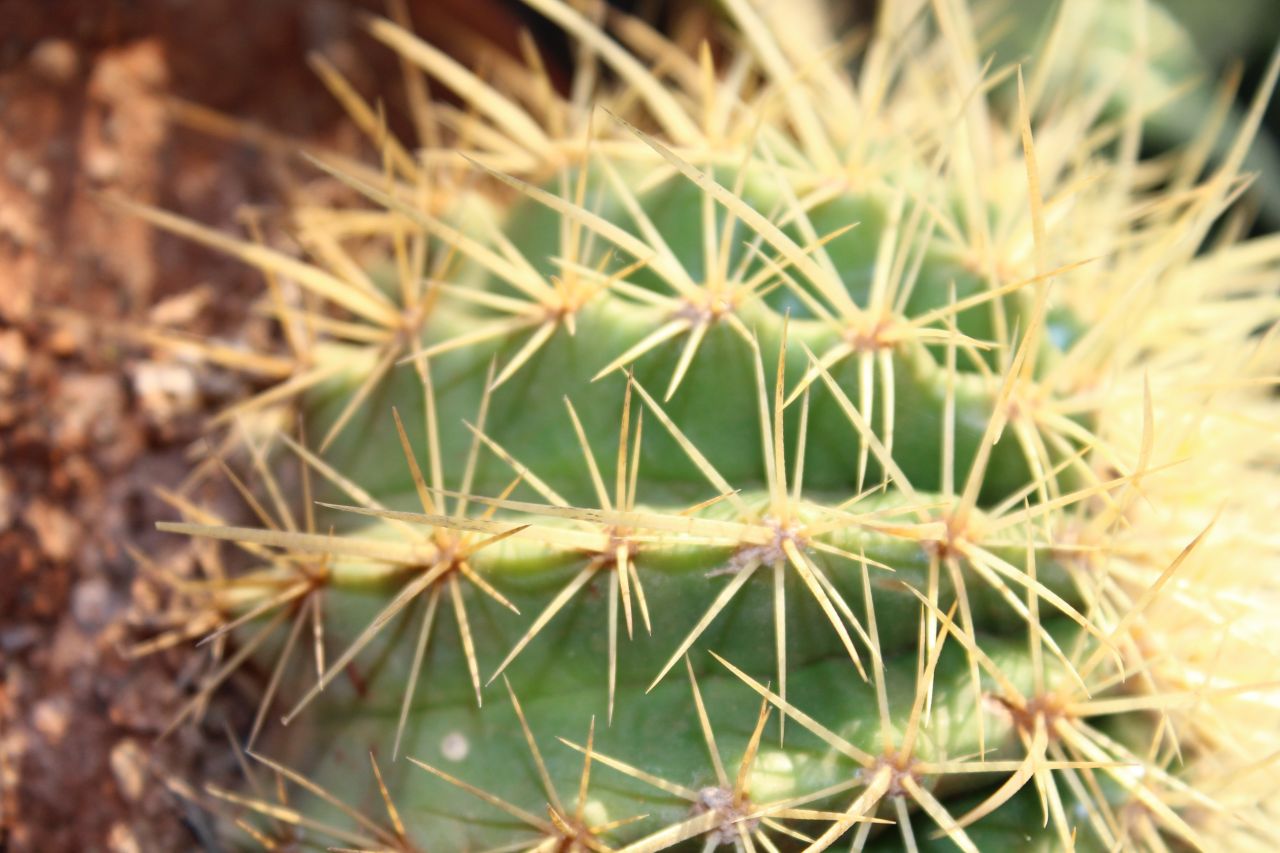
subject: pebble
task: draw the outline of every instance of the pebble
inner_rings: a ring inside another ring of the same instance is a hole
[[[17,491],[12,476],[0,469],[0,530],[9,529],[15,516],[17,505]]]
[[[0,372],[17,373],[25,367],[27,359],[27,348],[25,340],[21,332],[16,329],[0,330]]]
[[[98,577],[80,581],[73,587],[71,606],[73,616],[80,625],[87,630],[94,630],[103,627],[110,621],[115,609],[111,587],[105,578]]]
[[[87,349],[90,342],[92,332],[89,320],[79,318],[63,317],[47,336],[44,342],[45,348],[54,354],[63,357],[70,356]]]
[[[198,386],[195,374],[191,368],[180,363],[147,361],[137,364],[131,372],[133,390],[141,406],[153,423],[164,424],[179,415],[194,411],[199,403]]]
[[[69,723],[70,715],[67,702],[60,698],[48,698],[37,703],[32,712],[32,726],[51,743],[58,743],[65,734]]]
[[[52,185],[52,176],[48,169],[41,166],[35,166],[25,176],[24,182],[28,192],[37,197],[45,196],[49,191]]]
[[[27,625],[17,625],[0,629],[0,650],[7,655],[12,655],[32,646],[41,640],[42,631],[35,625],[25,624]]]
[[[201,284],[179,293],[165,298],[149,310],[149,320],[156,325],[182,327],[192,325],[208,307],[214,291],[208,284]]]
[[[33,70],[47,81],[56,84],[64,84],[70,82],[78,73],[80,64],[78,54],[74,46],[69,40],[53,38],[48,38],[38,43],[29,55],[29,61]]]
[[[118,742],[112,749],[110,756],[110,765],[121,793],[127,800],[136,801],[141,797],[146,788],[146,756],[144,750],[135,740],[125,739]]]
[[[56,401],[56,424],[54,432],[55,439],[64,450],[86,447],[91,444],[108,445],[118,437],[126,402],[125,391],[119,377],[106,373],[78,373],[64,376],[60,380]]]
[[[80,533],[79,525],[65,510],[43,498],[35,498],[23,514],[23,521],[35,532],[42,552],[51,560],[67,560],[73,555]]]
[[[111,853],[141,853],[141,847],[129,826],[123,823],[116,823],[110,829],[107,841],[107,846]]]
[[[121,161],[117,153],[108,148],[94,146],[84,158],[84,166],[86,174],[94,181],[101,183],[108,183],[114,180],[120,173]]]

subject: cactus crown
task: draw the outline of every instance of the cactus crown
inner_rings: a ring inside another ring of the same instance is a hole
[[[1275,833],[1258,758],[1274,749],[1274,698],[1259,677],[1276,649],[1263,632],[1276,549],[1261,524],[1275,506],[1274,399],[1266,391],[1276,338],[1275,241],[1240,242],[1229,218],[1248,135],[1203,178],[1205,144],[1153,163],[1137,160],[1143,105],[1102,116],[1108,81],[1067,88],[1049,51],[1024,70],[982,67],[972,17],[959,1],[891,4],[854,54],[744,0],[723,3],[729,22],[691,52],[624,16],[554,0],[525,0],[578,43],[578,84],[562,97],[539,68],[498,61],[486,80],[391,20],[371,19],[368,30],[404,58],[419,151],[398,140],[330,65],[317,67],[381,154],[381,168],[319,156],[315,164],[363,199],[345,208],[298,208],[293,223],[305,260],[137,205],[138,215],[262,268],[289,355],[255,360],[210,344],[208,359],[267,373],[275,382],[228,413],[260,489],[231,474],[261,524],[238,527],[175,495],[187,520],[164,529],[234,542],[253,566],[198,591],[224,651],[178,723],[247,659],[269,673],[247,742],[258,764],[303,790],[304,801],[209,787],[205,799],[265,845],[315,839],[359,849],[629,850],[878,846],[1211,846]],[[466,104],[427,102],[423,74]],[[1056,31],[1083,24],[1065,3]]]

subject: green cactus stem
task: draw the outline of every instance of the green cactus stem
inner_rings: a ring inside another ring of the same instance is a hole
[[[975,21],[958,0],[888,5],[851,67],[835,45],[746,0],[725,1],[727,24],[691,53],[631,18],[556,0],[526,0],[582,49],[578,88],[563,98],[529,66],[499,60],[486,80],[389,20],[370,20],[369,30],[405,58],[412,92],[429,76],[467,104],[413,102],[421,150],[392,138],[330,66],[322,72],[383,156],[383,171],[321,156],[313,164],[352,192],[347,207],[298,209],[293,220],[306,260],[132,204],[135,214],[263,269],[287,353],[249,356],[152,329],[148,341],[269,377],[263,391],[233,408],[229,474],[259,523],[235,523],[176,495],[183,519],[161,529],[233,543],[250,565],[190,591],[223,650],[174,725],[185,721],[242,665],[262,671],[262,693],[243,744],[282,783],[275,795],[218,788],[186,792],[263,844],[334,843],[345,849],[594,851],[850,849],[1224,849],[1246,838],[1277,839],[1274,795],[1253,796],[1239,780],[1271,778],[1277,703],[1266,668],[1280,646],[1265,628],[1277,544],[1262,521],[1275,502],[1275,355],[1277,242],[1236,243],[1226,212],[1266,95],[1255,102],[1217,169],[1202,178],[1207,138],[1175,162],[1139,162],[1140,115],[1104,112],[1115,69],[1080,77],[981,66]],[[1002,114],[987,92],[1017,77],[1015,114]]]

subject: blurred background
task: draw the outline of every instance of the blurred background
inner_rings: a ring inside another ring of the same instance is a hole
[[[363,157],[371,154],[307,66],[307,54],[320,51],[364,94],[383,98],[391,127],[409,137],[395,57],[361,35],[357,11],[385,11],[379,0],[0,0],[0,851],[129,851],[220,849],[205,819],[157,783],[167,774],[191,779],[229,773],[229,750],[205,746],[225,736],[214,723],[180,732],[158,747],[152,741],[184,699],[194,671],[180,650],[129,663],[119,651],[145,630],[167,592],[159,577],[187,578],[209,554],[197,543],[156,535],[153,522],[170,514],[153,489],[181,484],[207,415],[247,391],[244,379],[121,344],[123,325],[157,323],[258,348],[270,346],[275,330],[248,309],[261,283],[243,267],[104,209],[96,194],[112,190],[227,230],[242,230],[250,217],[280,241],[279,212],[308,173],[297,160],[229,134],[203,132],[175,119],[175,102],[198,104],[284,138]],[[1116,92],[1115,109],[1140,88],[1150,101],[1190,80],[1184,94],[1146,123],[1146,154],[1154,156],[1195,133],[1221,80],[1239,72],[1238,119],[1280,34],[1278,0],[1148,0],[1152,61],[1129,92]],[[569,84],[572,46],[519,3],[502,0],[406,0],[416,29],[463,61],[482,68],[494,48],[517,55],[521,28],[533,34],[555,81]],[[999,23],[987,48],[1001,64],[1033,54],[1053,19],[1053,0],[981,0],[978,12]],[[1249,167],[1265,171],[1248,203],[1257,233],[1280,226],[1280,162],[1273,139],[1280,136],[1280,109],[1273,104]],[[716,25],[715,5],[673,1],[616,3],[679,38],[696,38]],[[1128,59],[1136,37],[1129,2],[1105,0],[1117,12],[1114,29],[1076,55],[1081,73]],[[874,20],[875,2],[821,4],[837,31]],[[208,718],[237,726],[237,702]],[[249,674],[230,691],[256,689]]]

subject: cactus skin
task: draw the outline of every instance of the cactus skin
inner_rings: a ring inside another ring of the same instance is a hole
[[[1249,566],[1278,564],[1259,522],[1276,493],[1264,426],[1277,407],[1263,392],[1277,337],[1249,338],[1280,315],[1266,289],[1280,256],[1266,241],[1194,253],[1221,209],[1242,150],[1202,184],[1173,169],[1191,200],[1162,202],[1151,176],[1135,177],[1133,121],[1121,121],[1117,146],[1082,135],[1096,118],[1083,91],[1002,118],[968,95],[979,69],[965,59],[968,17],[957,3],[934,4],[941,37],[909,29],[888,10],[854,80],[777,34],[746,0],[728,2],[752,87],[666,88],[588,19],[557,0],[529,3],[594,48],[622,81],[590,123],[581,102],[553,102],[540,126],[522,89],[509,99],[385,20],[369,24],[374,35],[469,100],[502,150],[457,141],[473,163],[404,159],[374,127],[390,176],[320,163],[375,206],[299,219],[317,258],[310,267],[141,207],[140,215],[286,277],[327,302],[309,321],[332,340],[298,349],[294,376],[243,411],[297,416],[314,445],[266,428],[244,432],[267,498],[252,500],[266,528],[235,526],[183,502],[189,521],[165,529],[240,543],[260,565],[206,599],[242,651],[211,671],[198,700],[247,657],[271,672],[249,741],[261,761],[319,796],[281,812],[267,796],[208,790],[215,812],[253,821],[258,841],[316,839],[362,849],[533,850],[865,847],[1103,849],[1275,841],[1274,796],[1250,797],[1233,783],[1274,742],[1274,692],[1262,682],[1276,643],[1258,627],[1274,591]],[[361,215],[383,259],[363,273],[340,260]],[[869,111],[857,129],[833,120],[823,100]],[[307,514],[289,509],[280,484],[296,467]],[[1246,541],[1236,559],[1213,529],[1222,519]],[[1243,642],[1258,654],[1254,665],[1218,664]],[[681,58],[674,80],[701,80],[697,58]],[[1175,469],[1190,458],[1206,472],[1192,488]],[[304,626],[318,625],[314,666],[302,653]],[[885,53],[898,37],[915,46],[912,63]],[[695,109],[715,97],[743,98],[740,108]],[[916,146],[893,144],[913,121]]]

